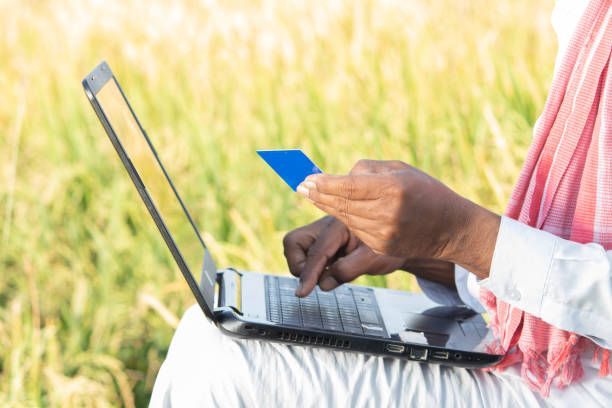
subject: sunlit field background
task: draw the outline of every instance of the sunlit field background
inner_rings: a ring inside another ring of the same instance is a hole
[[[108,61],[183,194],[219,264],[286,275],[281,240],[285,233],[322,215],[293,192],[254,154],[257,148],[302,148],[328,173],[346,173],[359,158],[400,159],[431,173],[470,199],[501,213],[518,173],[551,80],[556,43],[549,19],[553,1],[513,0],[279,1],[63,1],[3,0],[0,5],[0,406],[145,406],[179,318],[194,300],[84,95],[80,81],[102,58]],[[361,283],[418,291],[410,275],[398,271],[390,276],[360,279]]]

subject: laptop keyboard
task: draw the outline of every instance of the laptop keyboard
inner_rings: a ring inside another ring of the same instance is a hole
[[[267,316],[268,320],[275,323],[292,326],[342,332],[353,334],[381,337],[387,337],[378,306],[372,289],[343,285],[329,292],[322,291],[318,286],[305,298],[299,298],[294,295],[298,283],[297,279],[273,276],[265,276]]]

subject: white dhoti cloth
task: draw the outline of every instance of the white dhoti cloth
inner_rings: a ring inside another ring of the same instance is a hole
[[[150,407],[286,407],[290,406],[311,407],[391,407],[399,406],[498,407],[531,407],[548,406],[547,401],[531,391],[512,367],[501,373],[487,373],[480,370],[471,370],[325,349],[295,346],[265,341],[236,339],[225,335],[206,318],[198,306],[194,305],[184,315],[172,341],[167,357],[158,374],[151,401]]]

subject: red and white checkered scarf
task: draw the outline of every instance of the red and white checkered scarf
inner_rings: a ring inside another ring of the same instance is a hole
[[[534,137],[518,181],[507,208],[506,216],[566,239],[581,243],[597,242],[607,250],[612,249],[612,73],[609,68],[612,45],[612,0],[591,0],[575,31],[560,65],[557,70],[543,112],[534,129]],[[532,389],[539,391],[544,396],[548,396],[551,384],[561,388],[581,379],[583,372],[579,354],[587,347],[594,347],[591,341],[576,334],[559,329],[496,298],[491,292],[481,289],[480,297],[490,316],[490,324],[499,340],[507,357],[496,367],[500,369],[516,363],[522,363],[522,376]],[[601,357],[600,376],[609,375],[610,350],[595,347],[594,360]]]

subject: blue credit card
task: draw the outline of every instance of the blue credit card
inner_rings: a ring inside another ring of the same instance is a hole
[[[297,187],[309,175],[323,172],[300,150],[298,149],[290,149],[286,150],[257,150],[258,155],[295,191]]]

